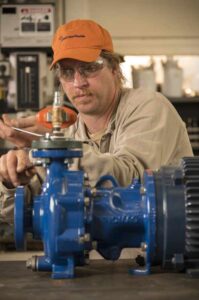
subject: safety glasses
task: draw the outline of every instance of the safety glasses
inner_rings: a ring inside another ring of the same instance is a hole
[[[61,63],[57,64],[56,69],[57,75],[62,79],[68,82],[70,82],[74,80],[75,74],[77,72],[82,76],[86,78],[90,78],[94,77],[98,75],[105,65],[105,63],[103,59],[101,57],[94,62],[86,63],[88,62],[81,62],[75,63],[75,65],[74,67],[66,64],[67,65],[62,65]]]

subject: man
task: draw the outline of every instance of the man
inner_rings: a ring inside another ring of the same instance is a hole
[[[120,69],[118,57],[114,52],[111,38],[108,31],[92,20],[75,20],[59,27],[55,35],[52,45],[54,56],[51,67],[55,68],[62,87],[67,96],[79,113],[76,123],[66,130],[67,136],[84,141],[84,156],[82,160],[82,166],[88,174],[91,185],[94,185],[101,175],[110,174],[116,178],[120,185],[125,186],[129,185],[135,177],[142,178],[143,172],[146,168],[156,169],[163,165],[177,164],[182,157],[193,155],[186,129],[184,124],[172,105],[163,95],[141,89],[122,89],[123,76]],[[1,213],[5,216],[12,208],[14,189],[18,184],[27,184],[27,198],[30,199],[31,195],[38,192],[41,183],[40,176],[27,170],[30,163],[27,152],[22,149],[13,150],[0,158],[1,193],[2,209]],[[25,139],[24,135],[14,132],[9,125],[13,125],[37,132],[44,130],[35,121],[34,117],[10,121],[5,115],[0,123],[0,136],[9,140],[19,146],[30,146],[30,141]],[[32,181],[28,182],[33,175]]]

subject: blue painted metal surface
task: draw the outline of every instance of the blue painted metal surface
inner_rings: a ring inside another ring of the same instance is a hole
[[[14,217],[15,229],[14,233],[16,248],[19,250],[23,250],[25,247],[25,214],[24,216],[25,210],[25,206],[24,208],[25,202],[25,197],[24,190],[23,186],[21,186],[17,188],[15,196],[15,200]]]
[[[141,269],[134,269],[130,270],[132,274],[141,275],[146,275],[150,273],[151,267],[152,256],[155,251],[155,244],[156,222],[156,216],[155,195],[155,190],[154,179],[153,174],[151,170],[146,170],[144,174],[144,183],[142,187],[142,200],[141,198],[143,209],[144,229],[145,235],[141,245],[145,250],[146,251],[145,268]]]
[[[155,231],[155,203],[153,175],[145,172],[144,186],[147,192],[143,194],[140,192],[141,184],[136,179],[128,188],[120,188],[113,177],[107,176],[100,178],[94,191],[88,187],[84,187],[84,175],[82,171],[69,171],[64,159],[73,157],[80,156],[79,152],[75,150],[69,150],[47,149],[44,150],[33,150],[33,157],[49,158],[50,162],[47,165],[46,179],[43,185],[42,193],[35,198],[33,204],[31,220],[28,229],[37,238],[42,239],[44,246],[44,256],[37,259],[36,269],[40,271],[44,271],[48,270],[52,271],[52,278],[70,278],[74,277],[75,266],[84,264],[84,254],[92,249],[93,242],[97,242],[97,249],[104,258],[112,260],[118,259],[123,248],[127,248],[140,247],[141,244],[146,244],[146,267],[143,271],[138,270],[130,271],[132,272],[145,274],[150,272],[151,256],[154,247]],[[15,232],[16,246],[22,248],[24,244],[26,228],[23,216],[28,215],[24,203],[24,195],[23,188],[21,187],[16,190],[15,223]],[[108,180],[113,185],[109,188],[104,188],[104,183]]]
[[[122,188],[114,185],[113,187],[109,189],[101,187],[97,184],[98,188],[96,192],[93,208],[93,217],[91,230],[93,239],[99,242],[97,249],[101,255],[107,259],[114,260],[118,259],[123,248],[134,247],[140,247],[141,243],[144,239],[145,234],[143,213],[144,213],[143,207],[141,206],[140,189],[140,183],[136,182],[126,188]],[[101,186],[107,180],[106,176],[100,179]]]

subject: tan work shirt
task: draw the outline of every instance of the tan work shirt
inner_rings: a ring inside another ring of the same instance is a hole
[[[102,136],[99,145],[91,140],[88,136],[83,122],[80,117],[75,124],[67,129],[66,135],[84,142],[84,156],[82,160],[82,165],[84,169],[88,174],[91,184],[94,185],[100,176],[107,174],[113,175],[118,181],[120,185],[125,186],[129,185],[135,177],[142,177],[144,169],[157,169],[164,165],[177,165],[181,157],[188,156],[193,156],[192,150],[185,125],[173,106],[162,94],[149,91],[142,89],[124,89],[119,97],[117,106],[105,132]]]
[[[88,174],[91,185],[94,186],[97,181],[102,175],[109,174],[114,176],[121,186],[125,186],[129,185],[135,177],[142,178],[144,169],[157,169],[164,165],[177,165],[181,157],[188,156],[193,156],[192,149],[189,140],[185,125],[173,106],[162,94],[140,89],[123,89],[118,99],[116,108],[108,125],[106,130],[99,141],[95,142],[89,138],[84,124],[79,117],[74,125],[70,126],[66,131],[66,136],[80,140],[84,142],[84,154],[81,163],[86,173]],[[0,188],[0,215],[10,222],[12,218],[14,190],[7,190],[1,183]],[[27,185],[27,197],[33,197],[40,189],[40,183],[36,175],[28,187]],[[32,188],[33,182],[35,187]]]

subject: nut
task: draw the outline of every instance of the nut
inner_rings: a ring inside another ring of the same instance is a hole
[[[91,241],[90,240],[90,235],[91,234],[88,233],[84,234],[85,235],[79,237],[79,243],[83,243]]]

